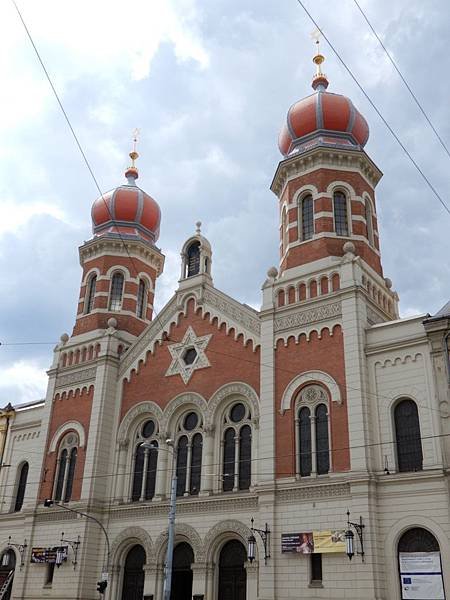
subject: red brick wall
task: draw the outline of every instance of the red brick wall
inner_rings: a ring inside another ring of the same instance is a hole
[[[227,335],[223,325],[219,330],[215,322],[211,323],[193,310],[193,302],[189,302],[187,314],[179,319],[178,325],[172,327],[169,336],[170,340],[156,346],[153,353],[147,355],[146,363],[140,366],[137,374],[133,373],[129,382],[124,382],[121,412],[122,417],[133,405],[143,401],[153,401],[163,409],[173,397],[185,392],[197,392],[208,400],[220,386],[233,381],[242,381],[248,383],[259,395],[259,349],[253,351],[251,343],[244,345],[241,337],[234,341],[234,331]],[[194,372],[186,386],[180,375],[166,377],[165,374],[172,360],[168,347],[176,341],[180,342],[190,324],[198,336],[213,334],[206,349],[206,354],[211,366]]]
[[[57,394],[54,399],[51,415],[45,455],[44,460],[44,475],[39,494],[41,500],[51,497],[56,468],[56,464],[59,447],[58,445],[55,452],[48,453],[48,448],[55,433],[60,426],[69,421],[78,421],[83,425],[86,437],[86,443],[84,448],[78,448],[77,460],[75,470],[72,494],[72,500],[79,500],[81,495],[82,483],[88,438],[94,388],[92,385],[89,390],[78,391],[74,393],[70,392],[61,396]]]
[[[308,342],[303,334],[298,344],[291,337],[285,347],[283,341],[278,342],[275,353],[275,362],[276,368],[274,410],[276,417],[276,478],[294,476],[296,471],[296,463],[294,397],[290,410],[281,415],[279,411],[283,394],[287,386],[293,378],[307,371],[322,371],[328,374],[336,381],[340,388],[342,404],[330,401],[329,406],[331,437],[330,444],[332,451],[332,471],[346,471],[350,469],[350,461],[345,381],[345,372],[343,334],[340,326],[335,326],[332,337],[327,329],[324,329],[320,340],[316,332],[312,332]]]

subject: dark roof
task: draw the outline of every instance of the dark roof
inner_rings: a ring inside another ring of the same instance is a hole
[[[432,321],[437,321],[441,319],[450,318],[450,300],[434,315],[430,316],[424,320],[424,323]]]

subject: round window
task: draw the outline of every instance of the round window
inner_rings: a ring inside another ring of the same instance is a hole
[[[195,348],[189,348],[184,352],[183,356],[183,360],[186,365],[192,365],[196,359],[197,357],[197,352]]]
[[[142,428],[142,435],[144,438],[148,438],[152,436],[155,430],[155,425],[154,421],[150,420],[146,422],[145,423]]]
[[[67,438],[67,444],[70,445],[74,444],[75,442],[75,436],[73,435],[69,435]]]
[[[197,426],[198,422],[198,417],[196,413],[192,412],[191,412],[186,415],[186,416],[184,420],[184,429],[188,431],[192,430]]]
[[[236,423],[240,421],[244,418],[245,414],[245,407],[242,403],[238,403],[233,406],[230,412],[230,417],[232,421]]]

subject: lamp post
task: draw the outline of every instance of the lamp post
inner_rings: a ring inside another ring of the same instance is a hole
[[[166,443],[171,450],[172,457],[171,478],[171,485],[169,511],[168,522],[168,537],[166,561],[164,574],[163,595],[163,600],[170,600],[172,581],[172,572],[175,529],[176,506],[177,492],[177,475],[175,465],[176,458],[174,444],[173,440],[167,438]],[[140,445],[145,449],[156,452],[163,450],[168,452],[170,450],[162,449],[148,442],[144,442]]]
[[[96,518],[88,514],[81,511],[70,508],[51,499],[47,499],[43,502],[45,507],[51,507],[54,505],[58,507],[73,513],[78,514],[87,518],[95,522],[102,530],[104,534],[107,546],[107,553],[106,570],[104,566],[102,577],[102,581],[98,582],[97,586],[98,585],[102,584],[101,590],[97,587],[98,591],[103,594],[106,588],[107,584],[107,570],[109,565],[110,559],[110,544],[108,535],[106,530],[102,523]]]
[[[360,550],[356,550],[357,554],[361,555],[362,560],[364,563],[364,559],[365,551],[364,553],[363,533],[365,526],[362,520],[362,516],[360,516],[359,523],[350,521],[350,512],[351,511],[347,510],[347,526],[348,528],[345,534],[346,544],[346,552],[350,561],[355,553],[353,528],[357,534],[359,541],[360,546]]]

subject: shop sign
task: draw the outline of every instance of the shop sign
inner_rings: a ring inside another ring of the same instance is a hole
[[[319,553],[337,553],[346,551],[345,538],[345,530],[325,530],[319,531],[282,534],[281,540],[282,544],[282,553],[298,553],[302,554]]]
[[[57,546],[53,547],[33,547],[31,550],[31,563],[60,563],[67,560],[68,552],[68,546]]]

